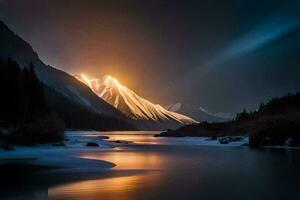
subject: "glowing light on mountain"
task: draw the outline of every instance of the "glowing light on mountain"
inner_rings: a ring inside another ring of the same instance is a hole
[[[81,78],[82,78],[84,83],[87,84],[92,90],[93,87],[91,83],[91,79],[90,81],[84,74],[81,74]]]
[[[91,88],[93,92],[119,110],[135,119],[140,119],[157,121],[172,120],[185,124],[198,123],[191,118],[181,114],[167,110],[158,104],[154,104],[147,100],[137,95],[136,93],[120,83],[117,79],[109,75],[104,76],[102,79],[92,79],[83,74],[75,77],[77,78]]]

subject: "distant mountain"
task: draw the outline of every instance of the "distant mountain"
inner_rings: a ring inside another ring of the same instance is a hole
[[[55,93],[55,95],[60,97],[66,105],[78,105],[82,108],[80,112],[74,112],[77,114],[82,114],[83,117],[86,114],[98,116],[91,121],[100,120],[107,121],[116,121],[118,125],[118,129],[132,129],[132,125],[129,125],[130,119],[121,112],[100,98],[87,86],[72,76],[65,72],[54,68],[43,63],[40,59],[37,54],[27,42],[22,39],[9,29],[4,23],[0,21],[0,57],[3,59],[13,58],[22,68],[28,67],[31,62],[35,67],[35,71],[39,80],[52,91],[46,94],[51,94]],[[77,107],[70,108],[69,106],[64,107],[64,106],[56,104],[52,104],[53,109],[60,109],[60,112],[64,117],[66,113],[70,113],[68,120],[81,122],[80,121],[81,116],[71,115],[71,109],[78,110]],[[102,124],[101,129],[117,129],[112,126],[107,127],[100,121],[99,124]],[[90,126],[88,124],[84,127],[86,128]],[[93,128],[93,125],[89,128]]]
[[[232,120],[234,117],[229,114],[224,113],[210,112],[205,109],[201,107],[197,108],[185,105],[182,104],[178,102],[178,103],[167,105],[169,106],[165,106],[166,109],[170,111],[177,112],[190,116],[195,119],[199,121],[218,122],[222,122]]]
[[[176,112],[170,111],[161,106],[157,104],[154,104],[136,94],[136,93],[120,83],[118,80],[113,77],[108,75],[103,77],[102,79],[90,79],[83,75],[77,76],[77,78],[86,84],[100,97],[113,106],[132,118],[137,121],[146,121],[150,122],[152,121],[162,125],[166,124],[170,127],[172,126],[169,124],[174,124],[174,126],[179,126],[185,124],[190,124],[197,123],[197,121],[187,116],[180,114]]]

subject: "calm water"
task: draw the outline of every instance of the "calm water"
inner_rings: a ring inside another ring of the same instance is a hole
[[[119,147],[107,152],[86,152],[75,156],[109,161],[117,164],[115,168],[101,174],[71,174],[41,175],[25,170],[25,175],[21,174],[18,179],[2,188],[0,195],[0,199],[31,199],[76,200],[132,200],[139,199],[143,200],[188,199],[262,199],[300,199],[300,150],[269,149],[259,150],[254,150],[247,147],[208,147],[181,144],[180,139],[164,138],[155,138],[148,134],[133,134],[132,132],[127,134],[109,133],[99,135],[109,135],[112,140],[120,139],[134,141],[131,145]]]

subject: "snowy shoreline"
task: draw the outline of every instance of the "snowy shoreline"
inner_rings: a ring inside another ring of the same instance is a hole
[[[13,146],[14,150],[8,151],[0,148],[0,164],[26,164],[50,167],[55,168],[50,170],[53,172],[79,172],[83,173],[96,172],[101,172],[115,167],[115,164],[106,161],[81,158],[79,155],[84,152],[100,152],[112,150],[116,146],[130,144],[140,145],[132,141],[122,141],[118,145],[116,141],[106,140],[108,137],[97,134],[93,131],[65,131],[65,139],[62,143],[46,144],[29,147],[23,146]],[[218,140],[212,140],[207,137],[187,137],[183,138],[169,138],[167,143],[170,145],[191,145],[214,146],[240,146],[247,142],[247,138],[241,138],[241,140],[227,144],[220,144]],[[87,146],[88,143],[96,144],[98,146]],[[152,137],[154,136],[148,133],[145,136]],[[105,136],[107,133],[103,133]]]
[[[145,142],[126,141],[117,145],[116,141],[107,140],[107,136],[102,136],[93,131],[66,131],[65,134],[66,138],[62,146],[61,143],[37,145],[32,147],[18,146],[14,146],[14,150],[8,151],[0,148],[0,164],[29,164],[56,168],[51,171],[60,172],[101,172],[115,167],[115,164],[106,161],[81,158],[79,155],[84,152],[99,152],[110,151],[115,147],[120,145],[121,146],[129,144],[138,145],[153,144],[149,141]],[[156,138],[157,142],[156,144],[165,145],[188,145],[201,146],[224,147],[239,147],[248,146],[249,142],[249,138],[246,136],[227,136],[216,138],[206,137],[160,137]],[[264,148],[291,149],[300,149],[299,147],[277,146],[265,146]],[[149,137],[154,138],[152,134],[140,134]],[[92,143],[98,146],[87,146],[88,143]],[[103,135],[107,135],[109,134],[103,133]],[[221,139],[224,143],[220,143]]]
[[[228,143],[221,144],[219,140],[221,138],[213,139],[210,137],[191,137],[187,136],[185,137],[170,137],[172,143],[177,144],[191,145],[204,146],[212,146],[217,147],[215,146],[226,147],[230,147],[247,146],[249,141],[247,136],[239,136],[239,140],[235,141],[228,141]],[[226,137],[221,137],[224,138],[228,138]],[[232,136],[227,136],[230,137]],[[234,138],[233,136],[232,138]]]
[[[0,149],[0,164],[25,164],[36,165],[57,168],[51,171],[55,172],[101,172],[111,168],[115,166],[115,164],[106,161],[96,160],[81,158],[75,154],[83,152],[90,151],[102,151],[111,150],[114,146],[108,142],[103,140],[103,137],[90,137],[85,136],[90,132],[66,131],[65,134],[66,138],[63,142],[64,146],[56,146],[60,143],[37,145],[32,147],[18,146],[14,146],[14,150],[10,151],[7,151],[3,149]],[[94,147],[87,146],[87,143],[93,143],[99,145]]]

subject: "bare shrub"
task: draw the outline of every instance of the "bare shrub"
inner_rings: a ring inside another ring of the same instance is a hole
[[[51,142],[55,142],[63,140],[64,136],[64,130],[65,128],[64,123],[55,113],[51,113],[40,119],[30,123],[25,124],[20,127],[10,136],[9,140],[10,142],[22,145],[32,145],[46,143]]]

